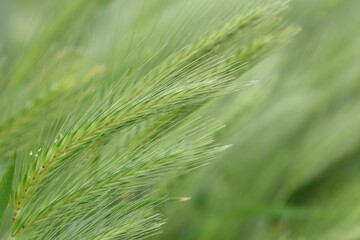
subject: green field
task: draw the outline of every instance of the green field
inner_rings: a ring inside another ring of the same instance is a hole
[[[194,240],[360,240],[360,0],[122,0],[1,0],[0,8],[0,239],[17,240],[163,239]]]

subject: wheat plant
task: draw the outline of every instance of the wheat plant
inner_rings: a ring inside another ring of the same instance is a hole
[[[296,28],[287,26],[283,18],[288,5],[287,1],[260,1],[251,5],[232,0],[220,1],[89,1],[79,0],[57,1],[9,1],[1,2],[1,30],[0,101],[0,155],[2,176],[0,190],[1,195],[0,216],[2,220],[2,239],[142,239],[158,233],[165,221],[158,207],[188,200],[188,196],[172,196],[158,191],[165,182],[171,182],[171,178],[205,165],[229,145],[214,142],[214,135],[219,133],[224,126],[222,122],[205,113],[218,97],[247,87],[255,83],[252,79],[242,76],[275,48],[286,41],[297,32]]]

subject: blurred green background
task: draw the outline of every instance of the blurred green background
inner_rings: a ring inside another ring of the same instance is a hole
[[[232,239],[259,240],[263,239],[326,240],[360,240],[360,0],[292,0],[287,18],[290,23],[301,27],[301,32],[289,43],[278,50],[241,78],[258,82],[240,91],[212,102],[204,108],[202,114],[212,116],[226,123],[227,127],[217,134],[216,138],[220,143],[233,145],[209,165],[192,173],[164,183],[160,186],[159,195],[178,196],[191,196],[191,201],[166,204],[161,210],[167,220],[162,233],[152,239]],[[13,110],[26,105],[24,100],[50,86],[42,83],[50,75],[53,81],[61,80],[64,75],[74,77],[82,75],[89,66],[104,63],[106,67],[105,77],[120,78],[141,76],[172,53],[234,16],[247,11],[246,5],[260,1],[223,0],[211,1],[204,0],[108,1],[19,1],[3,0],[0,6],[0,51],[6,59],[0,59],[0,74],[12,74],[16,84],[24,84],[24,88],[14,98],[13,102],[0,101],[1,113],[0,124],[5,122],[6,116],[14,114]],[[76,46],[76,51],[71,48],[65,48],[70,54],[63,58],[76,63],[76,70],[70,70],[62,59],[62,68],[50,68],[58,60],[47,56],[59,56],[58,48],[42,49],[46,45],[50,45],[55,41],[66,46]],[[0,82],[3,100],[16,93],[6,82]],[[68,6],[66,21],[56,15],[61,4]],[[1,155],[5,157],[14,146],[0,146]],[[49,121],[38,124],[37,129],[53,128]],[[30,85],[18,79],[30,79],[34,77],[41,77]],[[17,138],[23,142],[32,135],[30,130],[27,134]],[[37,29],[53,29],[41,35],[37,35]],[[35,68],[39,63],[48,65],[42,69]],[[16,64],[17,71],[10,70]]]

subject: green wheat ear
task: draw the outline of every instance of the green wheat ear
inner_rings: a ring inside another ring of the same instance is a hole
[[[239,82],[239,77],[267,55],[275,47],[294,34],[296,29],[285,27],[282,16],[287,7],[286,0],[272,3],[265,3],[243,15],[234,18],[220,28],[191,43],[168,57],[133,83],[117,82],[116,75],[91,75],[96,81],[90,81],[86,73],[94,71],[93,64],[81,65],[81,74],[75,74],[66,67],[59,72],[66,77],[56,79],[56,87],[43,87],[45,94],[33,102],[30,107],[23,107],[0,127],[0,143],[6,143],[30,126],[41,121],[41,113],[46,113],[51,106],[63,109],[52,116],[51,124],[42,124],[33,131],[43,138],[27,146],[37,146],[30,152],[23,152],[19,157],[12,196],[12,219],[8,239],[141,239],[157,233],[164,221],[156,209],[159,205],[169,202],[172,198],[154,198],[152,194],[160,182],[169,177],[184,173],[205,164],[224,148],[214,143],[213,136],[223,125],[205,117],[200,117],[197,110],[214,98],[236,90],[250,82]],[[74,13],[86,1],[76,1],[64,12],[64,16],[55,21],[55,27],[49,33],[45,33],[18,63],[19,72],[10,71],[9,90],[22,83],[26,91],[31,92],[23,80],[35,63],[39,63],[46,46],[55,40],[67,22],[74,18]],[[78,107],[74,111],[67,109],[73,104]],[[41,86],[41,81],[34,80],[34,86]],[[20,149],[25,145],[13,143]],[[32,141],[29,136],[23,142]],[[70,103],[64,96],[75,101]],[[178,201],[184,201],[188,198],[179,198]],[[7,154],[8,150],[4,148],[3,153]],[[41,74],[37,70],[32,74]]]

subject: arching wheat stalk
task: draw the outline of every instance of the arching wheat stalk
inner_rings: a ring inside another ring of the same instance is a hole
[[[285,27],[281,16],[287,7],[287,2],[278,1],[274,3],[265,3],[243,15],[235,17],[217,30],[190,44],[158,63],[154,69],[143,74],[126,75],[129,79],[116,79],[116,71],[104,74],[110,79],[100,78],[90,85],[93,97],[80,92],[90,76],[78,74],[54,88],[50,89],[45,96],[34,102],[30,108],[26,108],[6,123],[0,133],[0,141],[5,142],[7,136],[13,136],[16,126],[38,121],[34,116],[43,111],[65,94],[74,100],[75,109],[67,112],[55,115],[58,119],[67,118],[64,124],[54,124],[54,129],[44,124],[42,130],[45,137],[42,146],[31,144],[38,147],[29,153],[24,153],[18,158],[12,197],[12,219],[8,239],[138,239],[157,233],[164,220],[156,210],[158,205],[168,202],[170,198],[156,198],[153,194],[159,181],[173,175],[178,175],[203,165],[225,148],[215,144],[212,138],[213,134],[221,129],[222,125],[205,117],[200,117],[197,110],[214,98],[236,90],[251,81],[239,82],[239,77],[267,55],[275,47],[294,34],[294,29]],[[17,73],[8,75],[17,83],[28,73],[33,61],[38,60],[43,53],[33,48],[19,66],[25,66]],[[72,13],[81,5],[83,1],[77,1],[64,16],[64,20],[56,25],[55,32],[65,22],[74,17]],[[51,32],[39,42],[45,45],[53,41],[58,34]],[[51,135],[60,129],[64,129],[48,143]],[[143,76],[132,82],[132,76]],[[176,201],[181,201],[188,198],[180,198]],[[91,68],[83,73],[92,72]],[[74,97],[79,93],[81,98]]]

